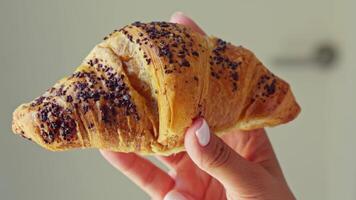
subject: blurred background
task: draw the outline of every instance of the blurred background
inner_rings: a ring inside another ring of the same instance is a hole
[[[58,153],[49,152],[13,134],[10,129],[12,112],[19,104],[30,100],[39,95],[60,78],[71,73],[92,48],[97,43],[109,32],[134,21],[168,20],[173,11],[183,11],[197,21],[206,32],[220,37],[235,44],[240,44],[250,49],[274,72],[289,82],[302,108],[302,112],[298,119],[289,124],[267,130],[271,139],[290,186],[298,199],[321,200],[338,199],[349,200],[356,199],[356,160],[354,154],[356,147],[356,133],[353,125],[356,121],[356,88],[356,23],[356,1],[348,0],[302,0],[296,1],[274,0],[224,1],[141,1],[131,0],[119,1],[115,0],[101,1],[88,0],[76,1],[68,0],[64,1],[31,0],[33,1],[0,0],[0,129],[0,199],[8,200],[27,199],[32,200],[59,199],[149,199],[143,192],[101,158],[97,150],[74,151]]]

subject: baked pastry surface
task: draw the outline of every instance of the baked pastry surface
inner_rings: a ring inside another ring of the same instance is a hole
[[[135,22],[111,33],[92,50],[72,75],[59,81],[42,95],[29,103],[23,104],[16,109],[13,115],[13,131],[37,143],[47,149],[55,151],[77,148],[97,148],[123,152],[136,152],[144,154],[162,154],[166,155],[183,150],[184,132],[196,117],[203,116],[214,133],[220,135],[232,128],[248,130],[281,124],[293,120],[298,114],[300,110],[288,83],[271,73],[256,57],[252,52],[240,46],[235,46],[215,37],[204,36],[182,25],[165,22],[157,22],[145,23]]]

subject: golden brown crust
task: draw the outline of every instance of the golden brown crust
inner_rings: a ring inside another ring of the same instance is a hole
[[[300,111],[288,84],[268,71],[252,52],[242,47],[238,47],[217,38],[204,36],[182,25],[163,22],[142,23],[136,22],[112,33],[93,49],[74,74],[60,81],[43,95],[30,103],[22,105],[14,111],[13,131],[34,141],[45,148],[56,151],[77,148],[87,148],[92,147],[124,152],[170,154],[183,150],[183,141],[185,129],[189,126],[194,118],[201,116],[205,118],[214,132],[218,134],[232,128],[247,130],[269,126],[273,126],[290,121],[296,117]]]

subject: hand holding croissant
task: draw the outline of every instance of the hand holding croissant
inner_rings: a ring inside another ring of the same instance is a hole
[[[267,136],[263,129],[251,130],[285,123],[294,119],[300,111],[288,84],[265,68],[252,52],[240,46],[235,46],[215,37],[208,37],[192,20],[178,13],[171,18],[173,23],[161,22],[142,23],[136,22],[113,32],[92,50],[73,74],[61,80],[34,101],[22,105],[15,110],[13,117],[13,131],[49,150],[58,151],[79,148],[99,148],[106,159],[136,183],[154,199],[278,199],[295,199],[289,189]],[[170,155],[169,157],[156,156],[171,169],[170,175],[136,153]]]
[[[145,191],[154,199],[177,200],[221,200],[228,199],[233,200],[237,199],[242,200],[264,200],[268,199],[279,200],[291,200],[295,199],[286,182],[270,142],[264,130],[262,129],[244,132],[235,130],[231,131],[220,138],[211,133],[207,123],[204,119],[200,118],[193,122],[186,132],[185,137],[185,147],[186,151],[166,157],[157,156],[158,160],[164,164],[170,169],[168,174],[149,161],[135,154],[130,154],[106,151],[102,151],[103,156],[114,166],[127,176]],[[202,33],[201,29],[190,19],[180,13],[176,13],[172,18],[171,21],[189,26]]]

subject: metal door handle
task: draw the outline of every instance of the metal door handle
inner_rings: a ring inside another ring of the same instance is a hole
[[[334,64],[338,58],[338,54],[337,49],[334,44],[326,43],[321,43],[320,45],[316,46],[311,55],[306,57],[296,57],[298,56],[292,57],[291,56],[277,57],[274,61],[275,65],[286,66],[297,65],[299,66],[316,65],[316,66],[328,68],[335,65]]]

